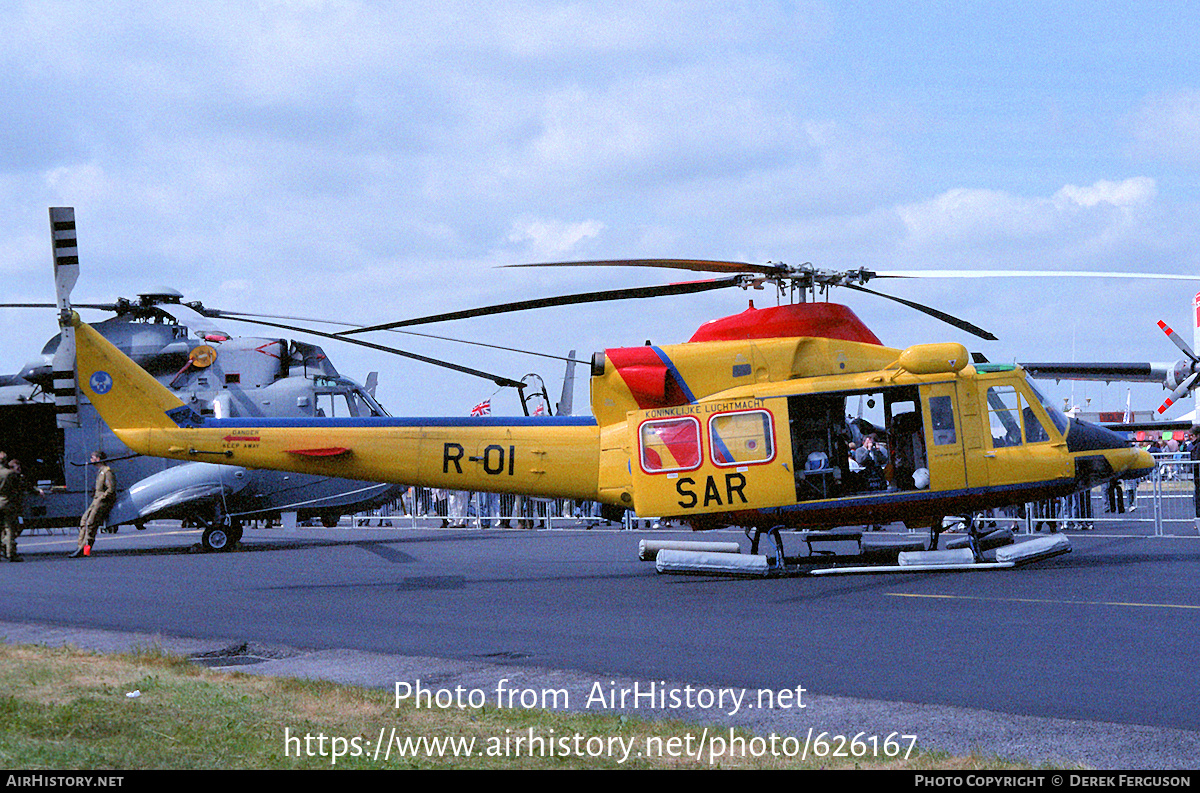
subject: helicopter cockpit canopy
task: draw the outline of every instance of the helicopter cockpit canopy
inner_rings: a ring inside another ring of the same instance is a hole
[[[332,378],[316,377],[314,381],[313,397],[315,401],[314,415],[321,417],[340,418],[384,417],[389,415],[362,386],[346,378],[336,377]]]

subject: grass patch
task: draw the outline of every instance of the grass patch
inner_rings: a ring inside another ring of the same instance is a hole
[[[432,768],[768,768],[1014,769],[1027,767],[979,756],[955,757],[916,748],[907,759],[821,758],[806,760],[753,751],[769,747],[765,738],[723,727],[708,727],[708,735],[743,741],[749,752],[730,751],[711,758],[712,743],[696,751],[706,727],[674,721],[650,721],[612,715],[488,708],[478,710],[395,708],[391,692],[324,682],[213,671],[153,650],[127,655],[107,655],[66,648],[0,644],[0,758],[0,767],[42,770]]]

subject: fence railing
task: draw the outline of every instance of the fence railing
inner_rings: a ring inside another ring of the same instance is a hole
[[[1010,525],[1014,530],[1027,532],[1084,530],[1119,522],[1125,529],[1153,536],[1198,534],[1198,501],[1195,495],[1198,463],[1179,453],[1155,454],[1158,464],[1151,474],[1141,479],[1126,481],[1067,497],[994,510],[979,516],[983,520]],[[532,527],[547,528],[602,523],[599,503],[493,494],[469,493],[414,487],[404,496],[391,504],[353,517],[354,525],[498,527]],[[645,525],[654,518],[639,517]],[[629,517],[626,528],[639,518]]]

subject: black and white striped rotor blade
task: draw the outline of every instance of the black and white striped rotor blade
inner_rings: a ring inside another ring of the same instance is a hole
[[[53,393],[58,428],[80,427],[78,408],[78,391],[76,379],[75,340],[74,328],[71,322],[71,307],[70,296],[79,275],[79,264],[75,218],[73,207],[50,207],[49,212],[52,242],[56,297],[61,333],[61,339],[53,360]]]

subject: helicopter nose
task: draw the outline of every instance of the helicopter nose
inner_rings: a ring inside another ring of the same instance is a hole
[[[1108,461],[1114,474],[1121,479],[1129,479],[1140,478],[1152,472],[1156,464],[1154,458],[1145,450],[1131,446],[1126,438],[1115,432],[1099,425],[1072,418],[1066,439],[1069,452],[1101,452]]]

